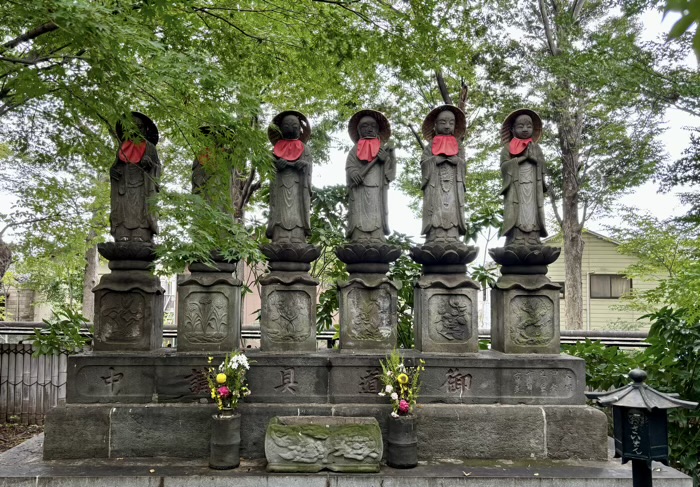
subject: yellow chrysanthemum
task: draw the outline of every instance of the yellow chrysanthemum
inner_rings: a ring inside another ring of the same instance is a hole
[[[400,373],[397,377],[398,382],[403,385],[408,383],[409,379],[408,375],[404,373]]]
[[[218,384],[222,384],[226,383],[227,378],[226,374],[222,373],[218,373],[216,377],[216,381]]]

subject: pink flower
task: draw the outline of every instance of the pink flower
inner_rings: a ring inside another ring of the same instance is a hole
[[[402,399],[399,403],[398,410],[400,414],[406,414],[409,412],[410,406],[408,402]]]
[[[218,388],[217,392],[222,398],[226,398],[230,396],[231,396],[231,392],[229,388],[227,386],[223,386],[219,388]]]

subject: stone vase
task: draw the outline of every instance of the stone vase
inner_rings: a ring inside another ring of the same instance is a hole
[[[241,417],[240,413],[236,413],[231,409],[224,408],[221,413],[212,416],[212,427],[210,445],[210,454],[209,467],[213,469],[222,470],[230,469],[238,467],[240,463],[240,437]]]
[[[390,416],[388,424],[388,445],[386,461],[389,466],[395,468],[414,468],[417,464],[417,436],[415,424],[415,416],[410,415],[396,417]]]

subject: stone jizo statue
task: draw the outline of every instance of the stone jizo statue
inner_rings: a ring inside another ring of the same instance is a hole
[[[351,139],[355,144],[348,155],[346,165],[346,182],[348,190],[348,223],[346,237],[352,242],[385,242],[390,231],[388,225],[388,189],[390,182],[394,180],[396,173],[396,164],[393,144],[390,142],[391,130],[388,119],[381,113],[373,110],[361,110],[351,117],[348,128]]]
[[[426,236],[426,244],[459,242],[466,231],[464,212],[465,187],[464,182],[466,166],[463,148],[461,142],[466,132],[466,117],[459,108],[449,105],[443,105],[432,110],[425,119],[422,126],[423,136],[428,142],[423,152],[421,160],[422,183],[421,188],[424,194],[422,217],[422,234]]]
[[[149,117],[137,112],[132,112],[132,119],[135,132],[127,133],[124,125],[120,120],[116,126],[116,132],[121,144],[114,164],[110,170],[111,194],[110,231],[116,242],[152,242],[153,235],[158,233],[157,221],[152,199],[159,190],[159,182],[161,171],[161,166],[155,146],[159,138],[157,127]]]
[[[284,111],[276,116],[268,130],[268,137],[274,146],[273,159],[277,172],[271,186],[269,219],[266,234],[274,243],[306,243],[306,237],[310,235],[310,210],[312,163],[309,152],[305,145],[311,134],[311,127],[306,117],[298,111]]]
[[[500,235],[506,237],[506,246],[521,245],[528,246],[541,245],[541,237],[547,237],[544,213],[544,196],[547,190],[544,179],[545,169],[544,155],[538,143],[542,133],[542,120],[536,112],[528,109],[520,109],[510,114],[503,123],[501,130],[503,146],[500,157],[503,184],[501,193],[504,197],[504,217]]]

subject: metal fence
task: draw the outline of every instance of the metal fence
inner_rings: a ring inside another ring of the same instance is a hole
[[[24,424],[43,424],[44,416],[48,410],[57,405],[65,403],[66,391],[67,355],[63,354],[37,357],[32,356],[33,349],[31,345],[18,344],[1,344],[0,349],[0,423],[9,422],[20,422]]]

